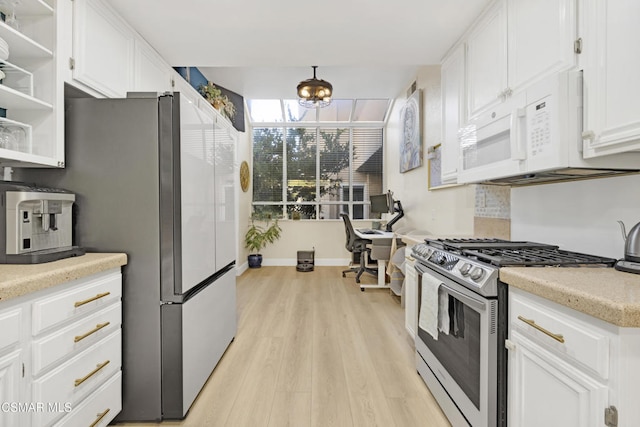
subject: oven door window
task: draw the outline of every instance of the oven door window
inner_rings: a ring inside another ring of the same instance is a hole
[[[438,340],[434,340],[431,335],[422,329],[418,327],[418,335],[476,407],[480,409],[480,391],[481,387],[480,370],[481,361],[480,357],[481,343],[480,336],[481,318],[479,313],[450,294],[449,299],[450,329],[449,334],[439,333]]]

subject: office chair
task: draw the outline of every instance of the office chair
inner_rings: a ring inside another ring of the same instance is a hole
[[[360,262],[358,266],[343,271],[341,276],[346,277],[346,273],[351,272],[356,272],[356,283],[360,283],[360,278],[364,272],[371,274],[377,277],[378,271],[376,268],[371,268],[366,265],[366,258],[365,253],[370,253],[370,248],[366,246],[372,243],[372,241],[368,239],[364,239],[360,238],[356,235],[348,215],[342,212],[340,215],[344,221],[346,237],[346,243],[345,245],[346,249],[354,255],[359,255]]]

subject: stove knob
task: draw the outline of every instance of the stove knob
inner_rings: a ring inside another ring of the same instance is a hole
[[[483,277],[485,273],[483,269],[479,267],[475,267],[471,270],[470,274],[470,278],[475,281],[477,282],[478,281]]]
[[[463,276],[467,276],[469,273],[471,268],[471,264],[469,263],[464,263],[460,268],[460,272]]]
[[[436,259],[436,262],[441,265],[444,265],[446,261],[446,259],[444,255],[440,254]]]

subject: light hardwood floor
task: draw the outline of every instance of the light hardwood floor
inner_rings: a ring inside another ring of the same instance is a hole
[[[316,267],[314,272],[297,272],[294,267],[265,267],[246,271],[237,281],[238,307],[238,333],[198,397],[185,420],[152,424],[118,424],[118,426],[160,426],[299,427],[357,426],[436,427],[450,425],[416,371],[413,345],[404,327],[404,313],[397,298],[389,294],[389,290],[369,290],[361,292],[351,273],[342,279],[340,267]],[[363,283],[375,283],[375,277],[363,277]]]

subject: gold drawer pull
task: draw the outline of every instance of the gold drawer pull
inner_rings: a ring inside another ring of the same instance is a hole
[[[96,420],[88,427],[95,427],[110,411],[110,409],[109,408],[104,411],[105,412],[99,413],[98,412],[97,417]]]
[[[75,387],[76,387],[80,385],[98,372],[103,368],[110,363],[109,359],[101,364],[98,364],[96,368],[92,371],[82,378],[78,379],[75,380]]]
[[[528,319],[525,318],[519,315],[518,318],[520,320],[536,329],[561,343],[565,342],[563,335],[559,334],[555,334],[536,324],[534,320]]]
[[[106,293],[97,294],[97,295],[93,297],[83,301],[75,302],[74,307],[78,307],[89,303],[104,297],[110,295],[110,292],[104,292]]]
[[[74,342],[78,342],[107,326],[110,325],[110,322],[106,322],[101,324],[97,324],[95,328],[81,335],[77,336],[74,337]]]

